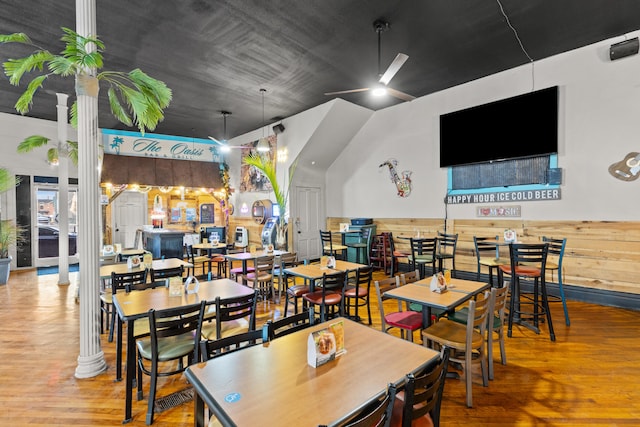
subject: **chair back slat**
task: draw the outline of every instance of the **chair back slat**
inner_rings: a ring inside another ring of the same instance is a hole
[[[200,351],[202,362],[249,347],[262,343],[268,342],[268,327],[266,323],[262,329],[254,330],[213,340],[205,340],[200,342]]]
[[[141,290],[147,287],[147,269],[139,271],[122,273],[112,272],[111,279],[111,284],[112,292],[114,295],[117,291],[122,290],[129,292],[132,290]]]
[[[159,340],[186,334],[194,334],[194,360],[199,360],[198,355],[198,345],[206,301],[203,300],[199,303],[174,308],[159,310],[149,309],[149,320],[151,347],[153,358],[157,360],[157,354],[159,350]]]
[[[356,416],[354,420],[350,421],[345,424],[338,424],[339,426],[346,427],[390,427],[391,419],[396,393],[396,386],[393,384],[388,384],[387,392],[382,399],[376,400],[363,409],[361,413]]]
[[[314,311],[312,307],[306,310],[291,316],[284,317],[274,321],[269,321],[266,323],[268,326],[268,332],[269,340],[271,340],[285,336],[297,331],[313,326],[315,322]]]

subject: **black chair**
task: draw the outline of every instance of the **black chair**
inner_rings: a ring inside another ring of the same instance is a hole
[[[150,270],[151,282],[159,286],[163,285],[168,286],[168,282],[171,277],[178,277],[182,278],[184,273],[184,269],[183,265],[178,267],[169,269],[156,270],[152,269]]]
[[[452,277],[455,277],[456,267],[455,260],[456,250],[457,246],[458,234],[448,234],[439,232],[437,233],[438,245],[436,253],[436,258],[438,262],[438,271],[443,271],[443,267],[444,261],[450,259],[452,262],[452,267],[451,269]]]
[[[297,258],[297,254],[294,252],[290,253],[286,253],[276,257],[274,262],[273,273],[273,285],[276,290],[277,288],[278,296],[277,302],[280,303],[283,290],[285,294],[289,287],[289,281],[291,280],[295,282],[295,278],[289,276],[284,273],[285,269],[294,267],[300,264]],[[285,304],[285,317],[287,308]]]
[[[405,259],[406,257],[408,263],[410,263],[409,258],[411,255],[411,251],[403,251],[396,249],[395,242],[394,242],[392,233],[389,233],[389,242],[391,257],[391,261],[390,276],[394,276],[398,272],[400,271],[399,265],[400,263],[400,259]]]
[[[422,278],[424,278],[426,273],[425,268],[426,264],[431,264],[431,269],[432,275],[436,270],[436,260],[437,238],[410,238],[411,254],[408,258],[411,265],[411,270],[419,269]]]
[[[220,339],[227,336],[245,332],[256,330],[256,304],[259,290],[255,290],[250,294],[238,297],[226,298],[215,297],[215,317],[202,325],[202,337],[206,340]]]
[[[370,301],[370,290],[373,272],[373,267],[369,266],[367,267],[362,267],[356,270],[356,275],[353,284],[347,283],[343,293],[345,309],[345,315],[357,321],[361,320],[359,313],[359,307],[366,307],[368,316],[368,324],[372,325]],[[351,315],[352,302],[355,309],[355,314]]]
[[[153,423],[157,381],[158,377],[175,375],[183,372],[189,364],[199,361],[199,342],[206,300],[199,303],[175,308],[156,311],[152,308],[149,312],[149,320],[150,336],[136,340],[138,359],[138,374],[137,378],[138,390],[138,398],[142,399],[142,373],[150,376],[150,383],[146,424],[149,425]],[[177,366],[173,363],[168,364],[167,370],[160,370],[158,365],[177,361]],[[150,366],[146,365],[150,362]]]
[[[207,272],[205,271],[205,267],[210,267],[210,258],[207,256],[201,255],[195,256],[192,245],[186,245],[186,257],[188,262],[193,266],[188,268],[187,275],[190,276],[192,275],[199,278],[203,278],[207,277]],[[202,275],[196,275],[196,270],[199,266],[202,270]]]
[[[268,327],[268,334],[269,340],[271,340],[285,336],[297,331],[307,328],[314,325],[315,321],[314,310],[310,308],[295,315],[284,317],[274,321],[269,320],[266,324]]]
[[[563,285],[563,268],[562,266],[566,243],[567,238],[556,238],[543,236],[543,242],[548,243],[548,255],[554,258],[552,259],[547,258],[546,271],[551,271],[553,280],[553,272],[557,271],[559,294],[559,296],[553,295],[548,296],[550,302],[556,302],[561,301],[563,305],[566,326],[570,326],[570,322]]]
[[[346,260],[346,254],[347,246],[341,244],[337,244],[333,243],[332,235],[332,231],[324,231],[320,230],[320,236],[322,247],[322,256],[334,256],[339,259]],[[340,255],[337,253],[340,252]]]
[[[344,423],[337,424],[338,426],[345,427],[390,427],[396,395],[396,387],[394,384],[390,383],[385,394],[381,399],[377,399],[368,405],[354,418]]]
[[[313,306],[319,305],[320,321],[323,322],[328,318],[327,308],[331,308],[331,317],[336,315],[335,307],[338,307],[338,315],[342,315],[343,311],[343,299],[342,294],[346,279],[346,272],[336,272],[338,273],[328,274],[324,273],[321,282],[317,284],[321,289],[303,295],[303,299]]]
[[[555,335],[553,327],[546,287],[546,262],[548,251],[548,244],[519,244],[511,243],[509,247],[510,253],[510,265],[500,265],[498,272],[500,284],[504,283],[504,274],[510,275],[510,302],[508,320],[508,337],[512,337],[512,327],[515,322],[532,330],[538,334],[540,333],[539,322],[541,317],[546,316],[551,341],[555,341]],[[522,293],[521,279],[533,280],[533,291],[526,293]],[[525,297],[526,301],[521,301],[521,296]]]
[[[438,361],[430,365],[423,371],[417,375],[411,374],[407,375],[403,394],[399,393],[396,397],[396,403],[394,407],[393,417],[395,426],[395,421],[401,418],[403,427],[411,427],[413,422],[423,417],[427,418],[424,424],[427,425],[432,423],[434,427],[439,427],[440,409],[447,371],[449,358],[449,348],[444,346],[441,351]]]
[[[249,347],[269,341],[268,325],[265,322],[263,328],[238,334],[233,335],[219,339],[207,340],[200,341],[200,353],[202,361],[205,361]]]
[[[113,296],[118,291],[130,292],[132,286],[141,285],[145,285],[147,282],[147,270],[142,270],[142,271],[119,273],[112,272],[111,279],[111,292],[106,292],[101,295],[101,303],[108,307],[109,311],[107,315],[107,319],[110,324],[110,328],[108,341],[112,343],[114,334],[116,315],[113,305]]]

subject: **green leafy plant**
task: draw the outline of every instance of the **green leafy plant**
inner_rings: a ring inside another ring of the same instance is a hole
[[[29,112],[33,102],[33,97],[51,75],[66,77],[75,76],[79,81],[84,77],[93,78],[89,73],[91,69],[100,70],[103,66],[104,43],[96,37],[83,37],[71,29],[63,27],[61,40],[64,44],[64,48],[60,54],[56,54],[36,45],[25,33],[0,34],[0,44],[17,43],[33,47],[34,51],[30,55],[17,59],[10,59],[3,63],[4,71],[12,85],[19,86],[25,74],[37,73],[28,84],[26,89],[16,102],[15,109],[23,115]],[[107,94],[111,112],[116,119],[128,126],[136,126],[143,135],[146,130],[154,130],[159,122],[164,119],[164,110],[169,104],[172,98],[172,92],[164,83],[149,76],[139,69],[135,69],[129,72],[103,71],[94,76],[99,86],[101,82],[108,85]],[[18,152],[27,152],[50,143],[47,137],[36,135],[25,139],[18,147]],[[77,143],[68,140],[66,147],[55,147],[49,150],[48,155],[50,163],[57,159],[59,149],[66,151],[73,162],[77,165]],[[77,101],[73,102],[71,109],[71,124],[77,127]]]
[[[268,157],[255,153],[251,153],[243,158],[244,163],[257,169],[268,179],[271,184],[276,200],[280,208],[281,214],[278,221],[280,227],[284,227],[286,224],[284,217],[285,211],[286,213],[290,187],[295,171],[297,162],[294,162],[289,169],[288,182],[289,185],[280,186],[277,179],[275,162]]]

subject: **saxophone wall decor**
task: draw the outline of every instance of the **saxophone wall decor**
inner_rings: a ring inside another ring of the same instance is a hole
[[[393,159],[389,159],[379,165],[379,168],[387,166],[389,170],[391,182],[395,183],[397,190],[397,195],[404,198],[408,197],[411,193],[412,184],[411,183],[411,179],[412,171],[405,170],[401,172],[401,177],[396,170],[397,160]]]

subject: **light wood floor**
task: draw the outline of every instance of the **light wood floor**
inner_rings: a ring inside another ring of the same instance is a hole
[[[640,425],[640,312],[575,302],[569,302],[572,326],[564,326],[561,305],[553,306],[557,341],[553,344],[545,334],[538,336],[525,329],[516,329],[512,338],[507,338],[508,366],[495,364],[495,379],[484,389],[478,376],[474,377],[474,409],[466,408],[463,381],[448,379],[445,387],[441,419],[442,426],[494,425],[509,426],[541,425],[590,426]],[[114,382],[115,345],[102,336],[102,346],[109,369],[95,378],[79,380],[74,377],[79,347],[79,307],[74,300],[75,285],[58,287],[56,275],[39,276],[32,272],[12,272],[9,284],[0,287],[0,407],[0,426],[74,426],[121,425],[124,411],[124,382]],[[156,415],[155,426],[193,426],[192,405],[185,404]],[[174,379],[160,380],[159,397],[184,388],[187,382],[180,376]],[[146,402],[134,400],[132,426],[144,426]],[[259,324],[271,317],[281,315],[281,307],[273,304],[265,310],[260,304]],[[371,369],[384,369],[371,354]],[[308,400],[278,404],[302,404],[312,406]],[[374,314],[374,327],[379,328],[379,316]],[[77,280],[77,273],[70,273],[72,283]]]

